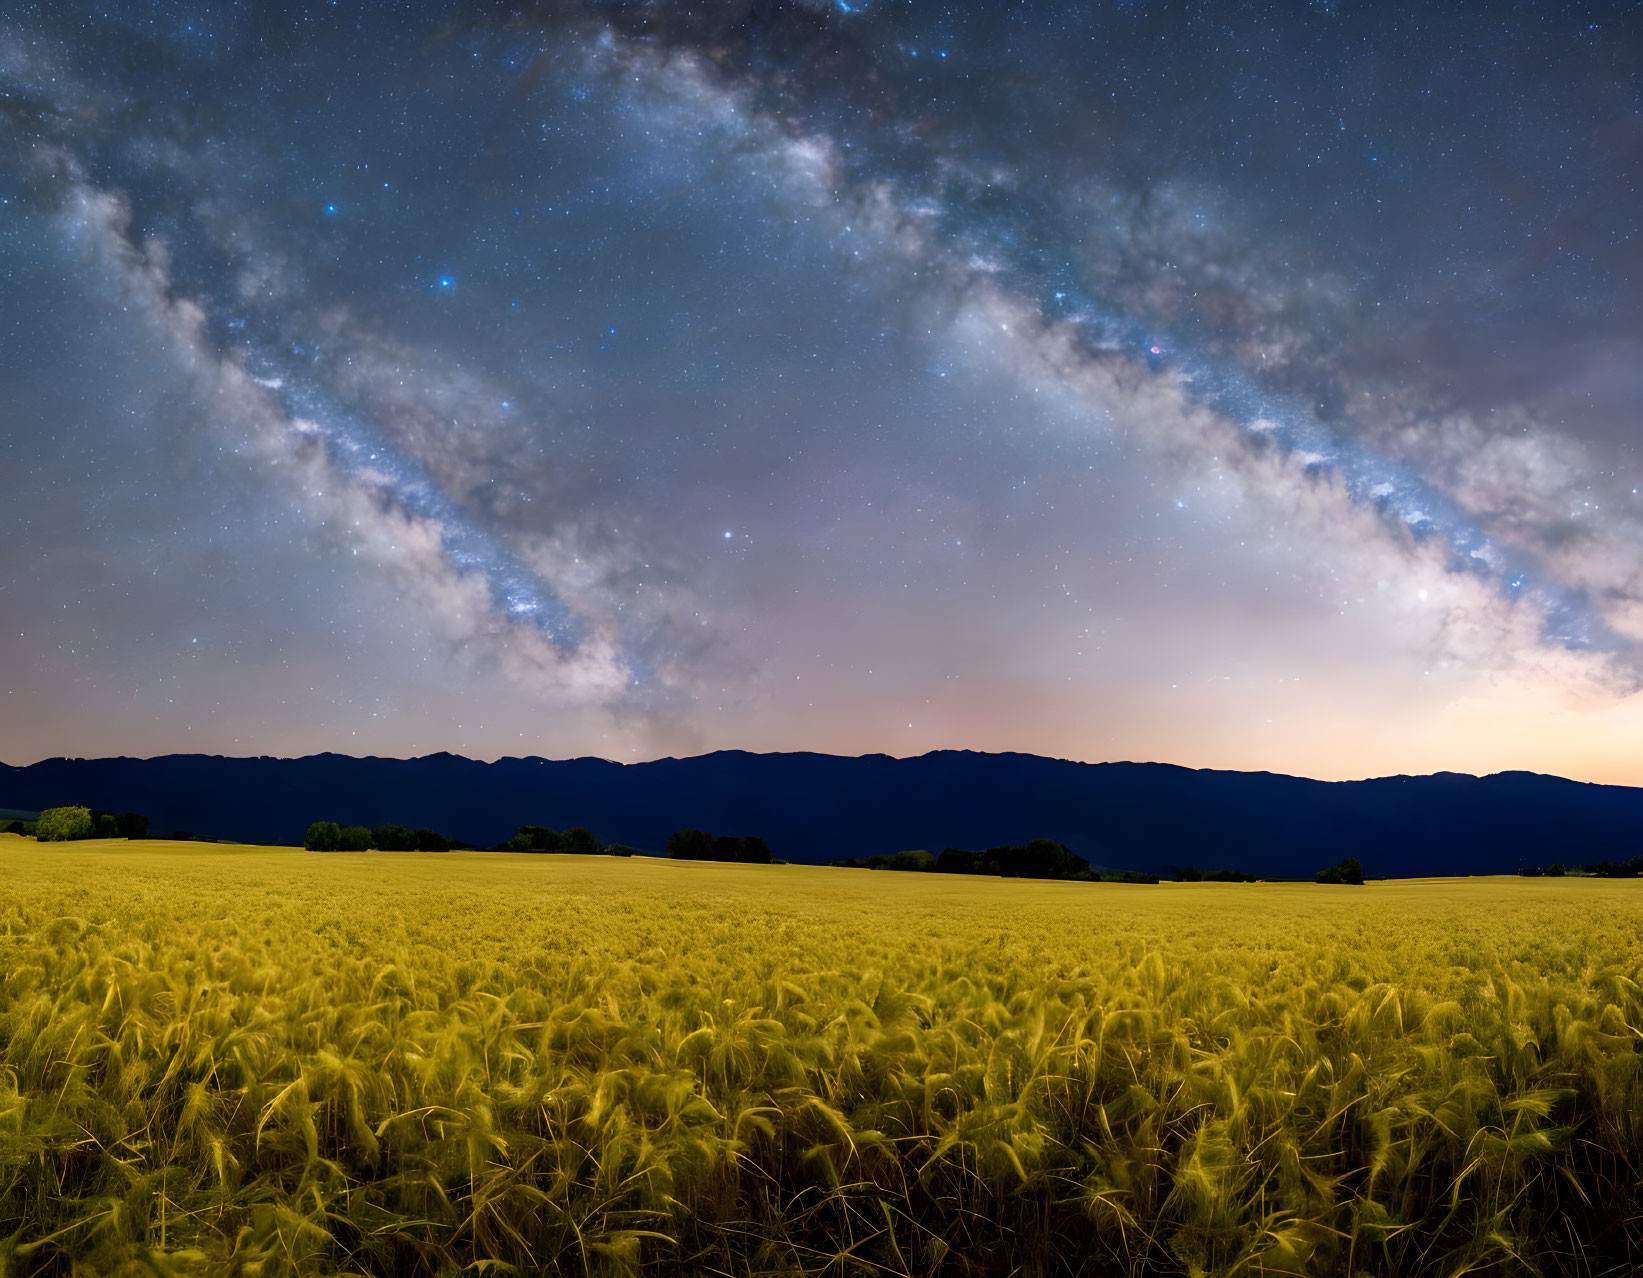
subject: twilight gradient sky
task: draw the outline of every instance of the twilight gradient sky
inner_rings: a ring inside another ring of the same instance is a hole
[[[1516,767],[1643,784],[1643,10],[1634,4],[940,4],[911,0],[733,0],[688,11],[661,3],[53,3],[0,13],[0,759],[157,752],[661,756],[728,747],[910,754],[949,746],[1342,776]]]

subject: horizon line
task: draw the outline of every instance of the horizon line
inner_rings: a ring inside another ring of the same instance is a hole
[[[1270,776],[1333,785],[1381,780],[1416,779],[1450,776],[1479,780],[1510,775],[1546,777],[1575,784],[1621,788],[1640,788],[1626,783],[1593,781],[1522,768],[1480,773],[1450,769],[1408,773],[1400,772],[1331,779],[1267,769],[1203,767],[1160,760],[1130,759],[1090,760],[1018,750],[984,750],[965,747],[943,747],[908,755],[894,755],[880,750],[849,754],[815,750],[752,750],[731,746],[690,755],[661,755],[639,760],[612,759],[599,755],[575,755],[558,758],[542,755],[501,755],[488,759],[442,749],[419,755],[350,754],[327,749],[300,755],[232,754],[175,751],[154,755],[51,755],[21,765],[0,760],[0,767],[20,771],[56,762],[80,763],[129,761],[150,762],[167,759],[197,758],[253,762],[298,762],[322,758],[407,763],[439,758],[455,759],[488,767],[507,762],[573,763],[587,761],[626,767],[671,762],[686,762],[726,754],[764,757],[805,755],[836,760],[886,759],[902,763],[946,754],[984,755],[994,757],[1014,756],[1087,767],[1133,766],[1154,767],[1245,776]]]

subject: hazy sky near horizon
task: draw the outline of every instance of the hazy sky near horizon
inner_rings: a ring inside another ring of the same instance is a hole
[[[161,752],[659,756],[730,747],[908,754],[949,747],[1283,771],[1323,777],[1517,767],[1643,785],[1643,10],[1628,4],[927,4],[912,0],[731,0],[694,16],[665,4],[155,4],[8,4],[0,25],[0,760]]]

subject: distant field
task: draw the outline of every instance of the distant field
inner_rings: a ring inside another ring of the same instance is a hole
[[[1643,1130],[1643,881],[1485,879],[1346,886],[1205,884],[1133,886],[517,854],[335,854],[166,842],[50,844],[0,835],[0,1273],[160,1273],[1293,1274],[1630,1273],[1643,1265],[1639,1159]]]

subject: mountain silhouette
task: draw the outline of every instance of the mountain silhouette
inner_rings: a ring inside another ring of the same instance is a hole
[[[520,824],[588,827],[601,839],[659,852],[673,830],[686,827],[765,838],[777,858],[816,864],[912,848],[983,847],[1044,836],[1059,840],[1097,866],[1152,871],[1165,864],[1240,869],[1268,878],[1304,878],[1346,856],[1357,856],[1371,878],[1508,873],[1524,866],[1625,859],[1642,851],[1643,789],[1583,783],[1520,771],[1478,776],[1450,773],[1330,783],[1272,773],[1199,770],[1159,763],[1084,763],[1017,753],[938,751],[912,758],[726,751],[625,765],[600,759],[505,758],[489,763],[445,753],[407,759],[322,754],[293,759],[174,755],[153,758],[49,759],[25,767],[0,766],[0,806],[27,810],[69,803],[147,814],[157,836],[176,830],[259,843],[299,844],[310,820],[428,827],[482,846],[502,841]]]

